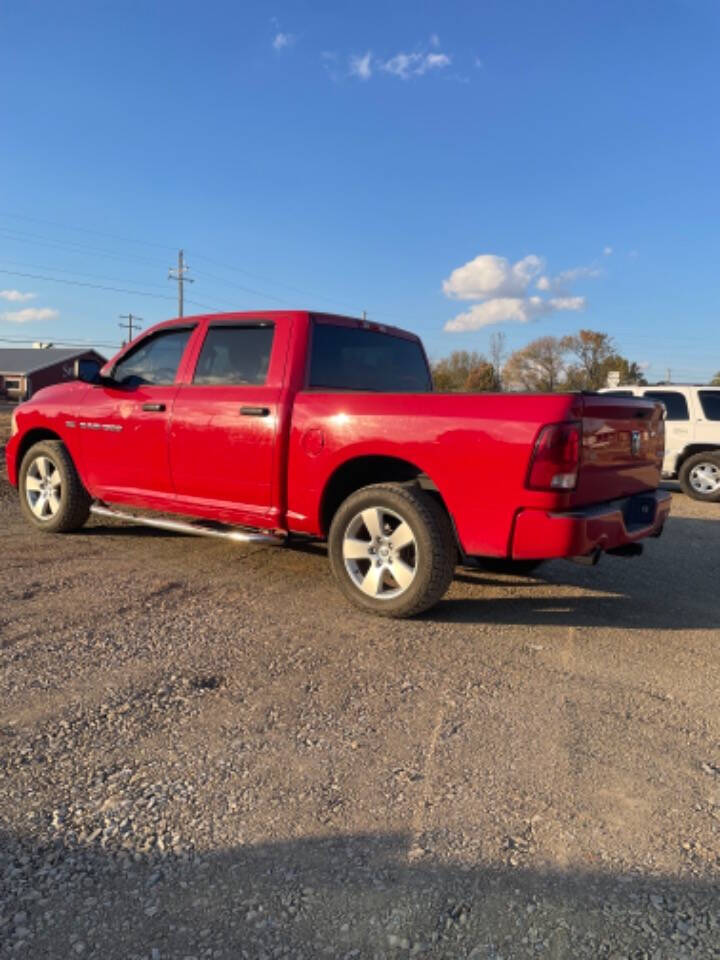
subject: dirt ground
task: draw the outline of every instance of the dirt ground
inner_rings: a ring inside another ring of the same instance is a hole
[[[606,558],[594,569],[553,561],[530,579],[459,570],[448,597],[431,614],[407,623],[368,618],[347,605],[332,584],[323,548],[246,547],[94,521],[75,536],[43,537],[22,524],[12,490],[1,480],[0,497],[0,957],[116,960],[181,958],[503,958],[720,958],[720,506],[700,505],[676,494],[666,534],[637,559]]]

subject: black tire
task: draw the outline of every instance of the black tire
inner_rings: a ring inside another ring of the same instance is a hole
[[[329,557],[332,571],[343,593],[353,604],[370,613],[395,618],[409,617],[429,609],[444,595],[452,581],[457,554],[457,549],[449,517],[438,501],[418,487],[393,484],[377,484],[360,489],[348,497],[341,505],[333,518],[328,539]],[[353,544],[368,543],[368,553],[375,542],[360,517],[362,511],[378,511],[386,522],[374,557],[345,558],[344,550],[346,542]],[[382,579],[379,595],[370,595],[359,586],[359,581],[371,576]],[[406,524],[412,536],[412,543],[404,546],[392,542],[393,530],[398,530],[402,524]],[[396,572],[412,570],[412,578],[407,586],[399,586],[392,573],[393,561]],[[359,538],[350,537],[350,531],[359,524]],[[379,558],[384,549],[385,557]]]
[[[684,461],[680,469],[678,477],[681,488],[685,494],[696,500],[707,502],[720,502],[720,452],[713,451],[695,454]],[[702,486],[711,487],[713,482],[703,484],[698,471],[703,468],[708,480],[716,479],[717,483],[714,489],[703,490]]]
[[[66,447],[61,441],[46,440],[36,443],[24,455],[20,470],[18,487],[21,510],[25,518],[36,528],[44,532],[61,533],[73,531],[82,527],[88,519],[91,500],[81,481]],[[52,472],[45,468],[45,472],[55,481],[55,470],[59,478],[59,484],[51,483],[58,505],[52,513],[52,504],[48,505],[48,513],[36,512],[31,505],[32,495],[38,491],[28,488],[33,480],[42,482],[41,471],[38,464],[48,460],[52,467]]]
[[[477,564],[477,568],[489,572],[520,576],[531,576],[545,561],[541,559],[519,559],[487,557],[478,558]]]

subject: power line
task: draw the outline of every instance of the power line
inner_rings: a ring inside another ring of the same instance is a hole
[[[5,227],[0,226],[0,238],[33,245],[49,246],[55,248],[59,248],[72,253],[86,254],[90,253],[97,256],[131,262],[138,262],[158,269],[159,263],[140,256],[106,251],[71,240],[58,240],[40,235],[17,231],[9,230]]]
[[[53,344],[68,347],[79,347],[86,348],[96,346],[107,348],[117,351],[122,345],[115,342],[109,342],[97,340],[90,340],[86,341],[78,340],[70,340],[60,339],[53,337],[52,340]],[[0,342],[15,344],[29,344],[35,342],[37,338],[29,337],[14,337],[0,336]]]
[[[14,271],[0,268],[0,274],[42,280],[50,282],[102,290],[171,301],[175,300],[174,296],[119,287],[115,287],[66,279],[33,273]],[[211,311],[218,309],[218,304],[224,309],[233,309],[234,305],[230,305],[225,302],[216,301],[216,305],[189,300],[187,302]]]
[[[197,275],[241,290],[244,292],[270,299],[285,305],[294,305],[292,301],[251,288],[245,286],[224,278],[220,278],[202,271],[196,271]]]
[[[128,282],[135,283],[136,281],[119,278],[106,275],[101,275],[54,266],[32,264],[3,257],[0,255],[2,262],[24,267],[34,270],[48,270],[54,272],[66,273],[74,276],[108,280],[120,283]],[[138,284],[143,285],[154,286],[163,289],[167,289],[164,283],[149,281],[137,281]]]
[[[0,268],[0,273],[8,275],[41,280],[68,285],[77,286],[113,292],[123,293],[165,300],[174,300],[174,297],[166,295],[108,286],[91,283],[60,278],[37,274],[6,270]]]
[[[169,244],[161,244],[151,241],[129,238],[105,232],[72,225],[59,223],[55,221],[21,215],[4,211],[0,211],[0,216],[6,217],[10,219],[25,221],[43,224],[76,231],[105,237],[123,242],[134,243],[157,248],[168,249],[174,249],[174,246]]]

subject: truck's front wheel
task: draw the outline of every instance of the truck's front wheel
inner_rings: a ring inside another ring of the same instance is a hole
[[[331,567],[342,591],[354,604],[369,612],[390,617],[408,617],[430,608],[444,595],[452,580],[457,553],[450,521],[442,507],[434,498],[417,487],[392,484],[379,484],[357,490],[343,502],[333,518],[328,540]]]
[[[81,528],[89,516],[90,498],[82,484],[69,453],[61,441],[47,440],[36,443],[28,450],[22,461],[19,478],[20,509],[33,526],[46,532],[68,532]]]

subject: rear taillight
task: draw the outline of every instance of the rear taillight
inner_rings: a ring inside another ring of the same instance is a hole
[[[528,487],[540,490],[566,491],[574,489],[577,482],[581,442],[581,423],[570,422],[550,425],[543,427],[537,439],[531,461],[528,479]]]

